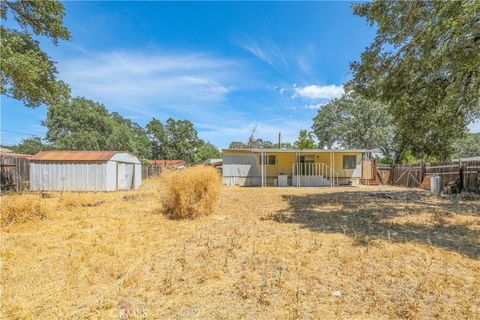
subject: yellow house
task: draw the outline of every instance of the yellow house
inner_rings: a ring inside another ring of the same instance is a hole
[[[222,171],[224,184],[246,186],[280,186],[311,187],[347,185],[359,185],[362,179],[371,179],[371,167],[369,159],[372,150],[356,149],[351,150],[325,149],[222,149],[223,162]]]

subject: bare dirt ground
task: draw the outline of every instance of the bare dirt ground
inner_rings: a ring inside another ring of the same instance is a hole
[[[151,182],[139,191],[112,193],[51,193],[40,199],[49,212],[45,218],[2,227],[1,310],[3,318],[63,318],[230,319],[388,319],[395,318],[418,319],[480,319],[480,200],[437,199],[424,192],[409,189],[384,187],[340,188],[250,188],[224,187],[214,214],[194,220],[170,220],[161,214],[155,183]]]

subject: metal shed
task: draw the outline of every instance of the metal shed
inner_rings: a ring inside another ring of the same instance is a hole
[[[33,156],[30,160],[30,191],[111,191],[137,189],[141,184],[141,164],[138,158],[130,153],[122,151],[42,151]]]

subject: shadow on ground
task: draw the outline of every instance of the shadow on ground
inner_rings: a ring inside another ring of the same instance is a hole
[[[467,223],[472,219],[466,219],[465,223],[457,224],[445,223],[445,218],[455,215],[480,217],[480,201],[436,200],[426,193],[414,191],[376,192],[360,192],[342,192],[299,195],[284,195],[283,198],[289,203],[288,208],[281,210],[269,217],[277,222],[298,224],[313,231],[345,234],[355,239],[358,245],[368,245],[371,239],[386,239],[396,242],[416,241],[457,252],[475,259],[480,259],[480,231],[469,229]],[[425,213],[433,214],[434,224],[415,221],[416,216]],[[407,222],[402,224],[393,222],[394,217],[407,217]]]

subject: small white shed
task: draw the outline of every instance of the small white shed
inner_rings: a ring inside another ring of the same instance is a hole
[[[138,158],[130,153],[122,151],[42,151],[33,156],[30,160],[30,191],[111,191],[137,189],[141,184],[141,164]]]

